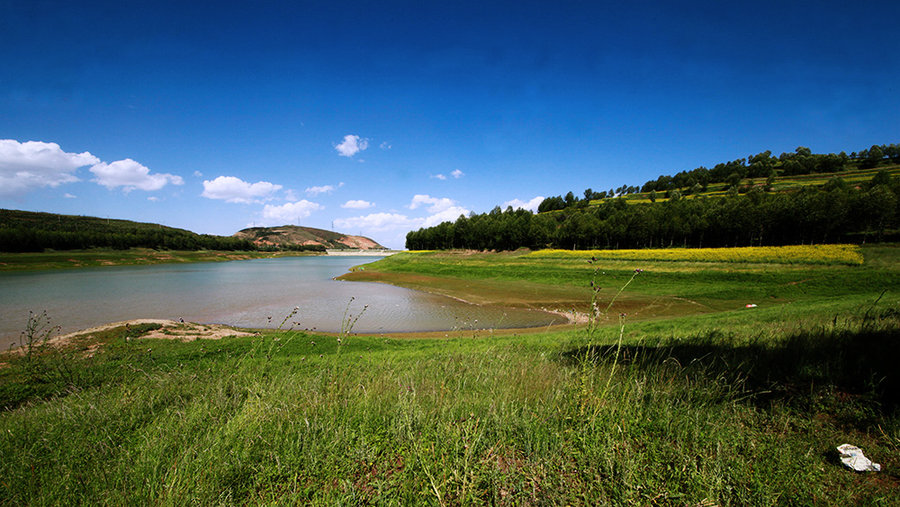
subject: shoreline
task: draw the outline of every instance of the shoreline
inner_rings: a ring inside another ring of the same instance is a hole
[[[98,249],[33,252],[0,252],[0,273],[5,273],[98,267],[125,266],[140,266],[166,264],[178,264],[279,258],[284,257],[331,256],[386,257],[400,252],[389,250],[368,251],[364,250],[334,250],[323,252],[306,252],[284,251],[268,252],[258,251],[182,250],[157,250],[142,248],[134,248],[126,250]]]

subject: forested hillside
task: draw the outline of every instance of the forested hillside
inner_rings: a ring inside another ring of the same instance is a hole
[[[154,224],[102,218],[53,214],[0,209],[0,252],[33,252],[47,249],[62,250],[97,248],[125,249],[138,247],[145,248],[181,250],[255,250],[256,246],[246,239],[198,234],[190,231]]]
[[[879,241],[900,239],[900,178],[890,175],[897,167],[889,166],[875,172],[868,181],[848,183],[839,173],[830,177],[820,186],[793,187],[784,191],[773,191],[771,174],[767,184],[739,187],[743,179],[735,177],[726,192],[704,196],[702,184],[693,183],[690,191],[675,186],[676,178],[666,180],[666,199],[655,203],[656,195],[644,202],[627,199],[622,193],[629,190],[625,186],[615,199],[585,193],[585,199],[574,198],[571,192],[565,197],[552,197],[545,200],[537,215],[529,211],[497,208],[488,213],[466,217],[407,234],[406,247],[411,250],[460,248],[483,250],[510,250],[523,247],[579,249],[598,248],[647,248],[672,246],[711,247]],[[885,166],[894,160],[884,155],[876,164],[868,153],[861,162],[857,153],[852,160],[869,165]],[[803,157],[789,157],[777,165],[782,172],[786,165]],[[750,168],[741,161],[731,168]],[[678,179],[679,183],[690,184],[691,180]]]
[[[792,152],[783,153],[775,158],[769,150],[748,157],[716,164],[711,170],[701,166],[692,170],[681,171],[674,175],[660,175],[657,179],[648,181],[639,187],[626,185],[600,192],[588,188],[584,190],[583,196],[571,191],[564,196],[547,197],[539,207],[538,212],[553,211],[575,206],[589,206],[592,201],[623,196],[631,200],[647,200],[654,202],[658,199],[668,198],[672,195],[681,196],[715,195],[745,193],[758,185],[767,191],[785,189],[785,183],[790,187],[815,184],[815,179],[809,175],[841,174],[849,183],[863,175],[867,181],[878,168],[900,165],[900,144],[874,145],[858,152],[845,153],[813,154],[809,148],[800,146]]]

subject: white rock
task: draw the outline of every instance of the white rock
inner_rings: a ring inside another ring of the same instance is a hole
[[[881,465],[873,462],[864,455],[861,449],[850,444],[842,444],[836,448],[841,455],[840,459],[843,464],[852,469],[859,472],[868,471],[873,471],[877,472],[881,470]]]

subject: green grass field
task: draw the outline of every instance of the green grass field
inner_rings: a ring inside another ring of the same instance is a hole
[[[574,306],[587,315],[593,297],[601,310],[593,324],[530,332],[470,331],[446,338],[317,335],[291,331],[263,331],[260,336],[182,342],[138,338],[144,330],[121,328],[62,347],[0,358],[0,504],[248,503],[413,504],[860,505],[894,505],[900,490],[900,386],[895,369],[900,356],[900,266],[897,246],[863,247],[863,265],[816,265],[615,260],[545,259],[518,254],[404,253],[358,268],[351,278],[387,281],[493,304]],[[853,473],[839,465],[835,446],[855,443],[884,468],[881,473]]]

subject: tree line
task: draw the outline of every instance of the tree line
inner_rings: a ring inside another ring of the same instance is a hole
[[[107,232],[86,230],[82,231],[66,231],[41,229],[17,226],[15,227],[0,227],[0,251],[11,252],[39,252],[47,249],[62,250],[101,248],[123,249],[136,248],[144,248],[174,250],[208,250],[243,251],[256,250],[256,245],[249,241],[236,238],[188,233],[174,233],[170,231],[156,231],[140,230]]]
[[[824,187],[804,187],[794,192],[768,193],[758,186],[743,194],[735,193],[718,197],[700,196],[689,200],[677,195],[664,202],[628,204],[623,198],[606,199],[592,207],[574,206],[551,212],[534,214],[527,210],[496,207],[488,213],[461,216],[455,221],[407,233],[406,249],[432,249],[512,250],[523,247],[534,249],[547,248],[580,249],[606,248],[701,247],[718,247],[878,241],[900,238],[900,178],[891,178],[886,171],[879,171],[867,185],[851,186],[839,177],[833,177]]]

